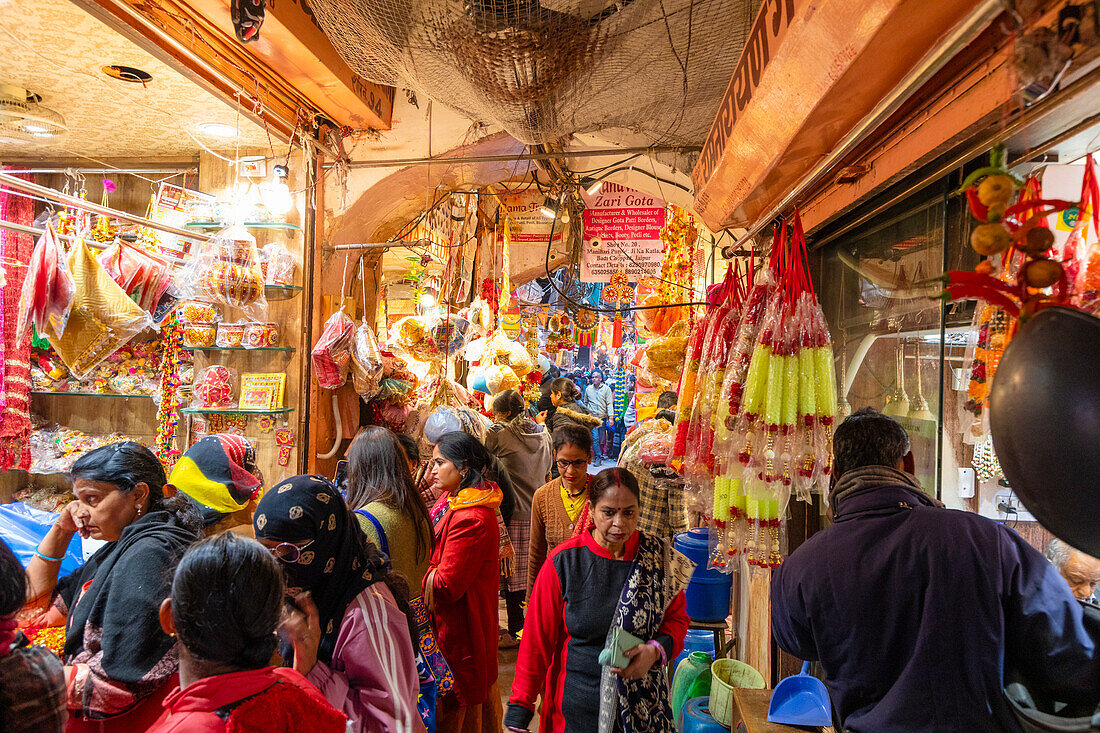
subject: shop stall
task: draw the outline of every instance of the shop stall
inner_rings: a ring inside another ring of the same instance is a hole
[[[4,80],[5,99],[27,98],[21,105],[7,102],[3,143],[0,148],[5,308],[5,396],[2,496],[54,511],[71,498],[66,472],[79,455],[93,447],[133,439],[154,450],[169,469],[182,452],[203,436],[224,432],[245,436],[255,447],[266,485],[300,471],[307,338],[303,328],[313,232],[309,227],[312,154],[269,131],[111,27],[66,3],[51,3],[27,13],[26,46],[11,40]],[[118,57],[104,58],[92,38],[110,38]],[[80,40],[67,47],[55,31],[62,21]],[[37,59],[51,57],[63,74],[45,74]],[[131,109],[125,122],[108,109]],[[75,59],[96,72],[78,70]]]
[[[1096,55],[1093,17],[1074,3],[1039,3],[1015,14],[993,4],[940,4],[932,9],[896,3],[864,27],[832,65],[798,63],[799,48],[829,55],[820,44],[798,43],[832,26],[824,5],[810,23],[796,4],[773,9],[770,25],[758,18],[749,46],[762,54],[743,54],[694,173],[697,212],[711,226],[733,228],[742,244],[782,241],[784,227],[801,224],[806,240],[805,268],[819,301],[823,341],[831,350],[823,371],[837,380],[834,423],[852,410],[869,405],[897,419],[911,436],[918,480],[926,492],[951,507],[976,512],[1009,525],[1040,551],[1052,537],[1014,488],[997,454],[997,432],[990,420],[990,395],[1003,351],[1031,316],[1052,304],[1088,312],[1093,306],[1088,270],[1095,252],[1091,174],[1095,143]],[[747,659],[771,680],[798,669],[771,644],[767,609],[768,573],[760,568],[742,574],[741,617]],[[826,505],[813,495],[779,509],[782,552],[791,551],[828,521]],[[782,414],[766,417],[770,393],[763,391],[765,420],[778,428],[765,434],[763,477],[779,472],[787,455]],[[935,25],[937,38],[921,36],[930,26],[898,26],[909,12],[951,14]],[[735,521],[741,505],[724,506],[721,478],[714,483],[713,520]],[[798,110],[799,119],[764,120],[775,105]],[[753,465],[760,443],[744,442],[736,458]],[[752,370],[757,351],[752,351],[743,399],[754,407]],[[1064,422],[1088,433],[1088,428],[1066,412]],[[796,380],[806,369],[784,372]]]

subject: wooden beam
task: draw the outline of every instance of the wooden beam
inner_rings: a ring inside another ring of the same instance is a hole
[[[304,0],[268,1],[265,18],[257,40],[240,46],[249,54],[280,75],[336,123],[358,129],[390,130],[395,89],[391,87],[367,81],[353,72],[329,41]],[[182,0],[195,14],[203,17],[229,38],[235,38],[230,15],[229,0]]]
[[[336,73],[322,71],[318,65],[310,65],[305,58],[297,58],[303,71],[290,73],[289,77],[235,39],[230,25],[228,31],[183,0],[159,0],[155,5],[139,0],[74,0],[81,7],[215,95],[240,106],[242,116],[268,127],[274,136],[284,141],[289,139],[301,122],[309,123],[316,114],[323,114],[339,124],[348,124],[360,120],[382,129],[388,129],[392,103],[392,89],[367,85],[363,89],[368,101],[372,93],[385,98],[373,102],[380,115],[367,114],[368,102],[361,102],[358,109],[331,79]],[[272,34],[284,26],[280,21],[274,21]],[[308,73],[318,74],[317,79],[310,79]]]
[[[946,48],[953,50],[971,30],[974,10],[982,0],[961,0],[951,3],[928,3],[921,0],[869,0],[857,4],[846,0],[768,0],[762,5],[692,177],[696,189],[695,210],[712,231],[742,225],[759,226],[808,175],[833,158],[852,136],[889,111],[883,105],[904,102],[904,95],[916,89],[910,77],[934,73]]]

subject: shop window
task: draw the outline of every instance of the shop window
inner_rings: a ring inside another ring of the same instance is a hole
[[[963,443],[962,433],[969,426],[963,409],[970,365],[967,361],[974,303],[946,304],[929,298],[941,292],[941,283],[927,281],[950,269],[972,269],[977,259],[967,243],[970,225],[958,197],[945,197],[948,181],[936,184],[815,250],[815,279],[835,345],[840,409],[852,411],[869,406],[893,416],[910,432],[918,479],[926,492],[958,508],[970,508],[957,494],[957,466],[970,466],[971,448]]]

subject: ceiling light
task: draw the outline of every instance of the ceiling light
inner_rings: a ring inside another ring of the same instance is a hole
[[[602,188],[603,184],[603,180],[596,180],[592,185],[587,188],[586,192],[589,196],[593,196],[597,194]]]
[[[30,123],[23,125],[23,130],[29,133],[36,134],[49,133],[49,129],[41,125]]]
[[[102,66],[101,71],[108,76],[117,80],[145,85],[153,79],[152,75],[144,70],[129,66],[127,65],[112,65]]]
[[[237,128],[231,125],[220,123],[209,122],[198,125],[198,129],[202,132],[211,136],[227,138],[236,137],[239,133]]]

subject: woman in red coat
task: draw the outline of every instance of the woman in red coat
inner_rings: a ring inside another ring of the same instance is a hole
[[[483,473],[493,460],[480,441],[464,432],[444,434],[437,442],[429,468],[434,490],[443,494],[431,511],[435,535],[435,545],[424,584],[424,597],[435,618],[439,646],[456,679],[452,693],[443,698],[437,710],[438,733],[498,733],[501,729],[501,704],[497,682],[499,554],[500,536],[495,512],[504,497],[498,485],[483,478]]]
[[[270,552],[257,542],[228,531],[194,545],[182,558],[172,580],[171,595],[160,607],[160,623],[165,633],[179,639],[179,686],[164,700],[164,711],[148,733],[220,733],[243,730],[285,733],[302,730],[302,721],[308,721],[312,733],[343,733],[348,718],[333,707],[314,686],[295,670],[269,666],[277,641],[276,632],[284,607],[283,570]]]

